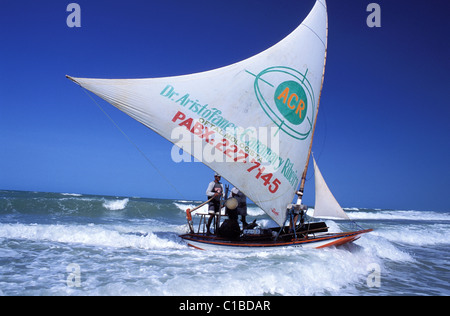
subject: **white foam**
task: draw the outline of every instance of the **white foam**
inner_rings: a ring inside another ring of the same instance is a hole
[[[196,208],[196,205],[191,203],[180,203],[174,202],[173,204],[179,209],[184,212],[189,208],[190,209],[194,208],[195,206]]]
[[[24,224],[0,224],[0,238],[19,239],[23,239],[37,241],[47,241],[67,243],[75,243],[93,246],[99,246],[119,248],[125,248],[130,247],[140,249],[155,249],[178,248],[183,248],[186,246],[167,239],[157,237],[154,233],[134,234],[130,226],[127,230],[130,233],[126,233],[124,228],[121,232],[113,227],[92,224],[86,225],[40,225],[32,224],[28,225]]]
[[[174,203],[175,206],[184,213],[185,213],[187,209],[192,209],[199,205],[197,204],[188,204]],[[193,215],[204,214],[208,214],[208,204],[206,204],[196,210],[193,214]]]
[[[107,209],[112,211],[121,210],[125,209],[130,199],[126,198],[122,200],[107,200],[103,203],[103,207],[104,207]]]
[[[414,258],[408,253],[400,249],[393,244],[387,239],[372,232],[367,234],[366,234],[354,243],[362,246],[365,254],[370,256],[374,256],[374,255],[378,258],[388,259],[392,261],[399,262],[415,262]]]
[[[185,256],[189,266],[189,270],[173,267],[165,273],[170,273],[172,277],[157,285],[154,290],[153,295],[265,295],[300,295],[337,294],[344,288],[350,288],[367,278],[367,267],[374,262],[380,262],[377,258],[363,253],[355,254],[345,250],[333,249],[323,251],[296,249],[288,250],[277,250],[269,252],[259,251],[249,254],[241,254],[225,252],[190,252]]]
[[[366,219],[373,220],[380,220],[384,219],[389,220],[399,220],[422,221],[450,221],[450,214],[430,211],[416,211],[412,210],[406,211],[399,210],[379,211],[364,211],[360,210],[358,211],[348,211],[347,213],[352,220],[362,220]]]
[[[61,193],[61,195],[66,196],[81,197],[82,195],[83,194],[71,193]]]
[[[80,265],[84,271],[97,271],[93,274],[86,273],[83,277],[82,295],[231,295],[309,295],[357,293],[356,286],[364,286],[368,275],[367,268],[375,263],[381,266],[383,275],[385,270],[383,258],[399,262],[413,261],[410,255],[402,251],[387,239],[382,236],[365,234],[352,249],[285,249],[247,253],[199,251],[188,248],[184,243],[179,243],[169,238],[163,238],[146,227],[133,224],[102,225],[94,224],[84,225],[0,224],[0,238],[34,240],[44,245],[48,242],[53,243],[65,243],[69,246],[83,245],[96,247],[94,252],[91,256],[70,257],[68,251],[64,257],[55,257],[63,268],[72,260]],[[48,294],[62,293],[77,295],[76,289],[65,288],[60,281],[54,284],[49,290]],[[36,266],[34,275],[25,276],[24,280],[30,283],[35,281],[34,277],[50,273],[41,270]],[[114,260],[105,260],[103,256],[98,254],[101,248],[111,255]],[[153,250],[145,255],[133,251],[133,249]],[[15,251],[3,253],[13,257],[21,254]],[[115,248],[129,248],[129,251],[115,251]],[[64,274],[60,279],[65,280],[68,276]],[[108,272],[103,272],[106,265]],[[35,295],[41,292],[30,292]],[[145,225],[153,225],[150,221]]]
[[[443,244],[450,244],[450,226],[445,224],[425,225],[408,225],[397,229],[389,228],[378,229],[371,233],[376,236],[380,236],[390,241],[397,243],[407,244],[415,246],[427,246]]]

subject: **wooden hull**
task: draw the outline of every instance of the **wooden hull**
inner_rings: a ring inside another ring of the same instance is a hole
[[[363,230],[340,233],[327,233],[310,237],[287,241],[285,240],[280,240],[274,241],[273,238],[268,238],[264,240],[257,240],[253,241],[249,240],[230,240],[212,235],[208,236],[202,233],[192,233],[181,235],[179,236],[186,241],[189,246],[201,250],[223,250],[242,251],[267,250],[291,247],[314,248],[318,249],[333,246],[339,246],[356,240],[363,234],[372,231],[372,229]]]

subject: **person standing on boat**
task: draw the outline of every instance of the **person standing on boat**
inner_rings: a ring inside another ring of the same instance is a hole
[[[220,214],[221,205],[220,200],[221,202],[221,197],[225,197],[225,194],[222,183],[220,183],[221,176],[218,174],[216,172],[214,176],[215,180],[209,183],[206,193],[208,200],[214,197],[208,204],[209,206],[208,211],[210,215],[207,225],[207,234],[211,234],[210,230],[210,226],[214,216]]]
[[[237,211],[240,216],[241,214],[241,221],[243,225],[243,229],[244,229],[249,225],[246,221],[247,211],[247,204],[246,197],[240,190],[235,187],[231,190],[231,196],[235,198],[238,202]]]

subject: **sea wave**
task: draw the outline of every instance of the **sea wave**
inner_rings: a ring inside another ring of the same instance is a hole
[[[450,221],[450,213],[444,212],[424,211],[406,210],[360,210],[362,209],[357,210],[353,209],[351,210],[345,209],[347,213],[352,220],[398,220],[421,221]]]
[[[190,248],[178,235],[186,231],[185,209],[199,205],[203,201],[171,200],[88,195],[76,196],[71,194],[0,191],[0,249],[2,284],[0,294],[15,295],[207,295],[384,295],[402,294],[448,295],[448,281],[441,276],[449,273],[447,261],[450,227],[450,214],[443,212],[357,209],[345,209],[352,219],[360,219],[359,224],[375,230],[352,243],[337,248],[315,249],[292,248],[288,249],[257,250],[246,253],[226,251],[200,251]],[[76,263],[81,267],[82,285],[79,289],[66,287],[67,273],[66,267],[70,263]],[[272,227],[274,223],[255,204],[248,204],[248,217],[255,217],[262,227]],[[381,274],[381,288],[368,288],[367,281],[376,266]],[[325,220],[332,232],[347,231],[348,221]]]
[[[115,227],[109,227],[101,225],[90,224],[86,225],[61,225],[57,224],[53,225],[31,224],[0,224],[0,238],[17,239],[21,239],[35,241],[43,241],[81,244],[91,246],[96,246],[120,248],[153,249],[165,249],[172,248],[176,249],[185,248],[185,245],[169,239],[158,237],[156,233],[130,230],[130,227],[122,227],[120,230]]]
[[[81,197],[82,195],[83,194],[73,193],[61,193],[61,195],[66,196]]]
[[[175,207],[184,213],[187,209],[192,209],[198,206],[200,204],[197,204],[191,203],[187,201],[184,203],[179,203],[175,202],[173,203]],[[202,213],[206,213],[208,210],[208,204],[204,205],[198,209],[197,210],[197,214],[198,212]]]
[[[449,235],[450,231],[450,226],[443,224],[437,224],[433,225],[409,225],[397,228],[391,227],[378,229],[371,233],[375,236],[380,236],[392,242],[397,243],[406,244],[414,246],[424,246],[441,245],[450,244],[450,239]]]
[[[107,200],[103,203],[103,207],[104,207],[107,209],[113,211],[126,209],[125,208],[130,200],[127,198],[124,199],[120,200]]]

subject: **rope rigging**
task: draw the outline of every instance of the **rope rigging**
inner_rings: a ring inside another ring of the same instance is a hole
[[[166,182],[168,184],[174,189],[181,198],[186,199],[183,195],[170,181],[157,167],[150,159],[139,147],[118,125],[113,119],[101,106],[88,92],[86,89],[80,86],[82,89],[97,106],[113,124],[120,132],[133,146],[144,158],[157,172]]]

